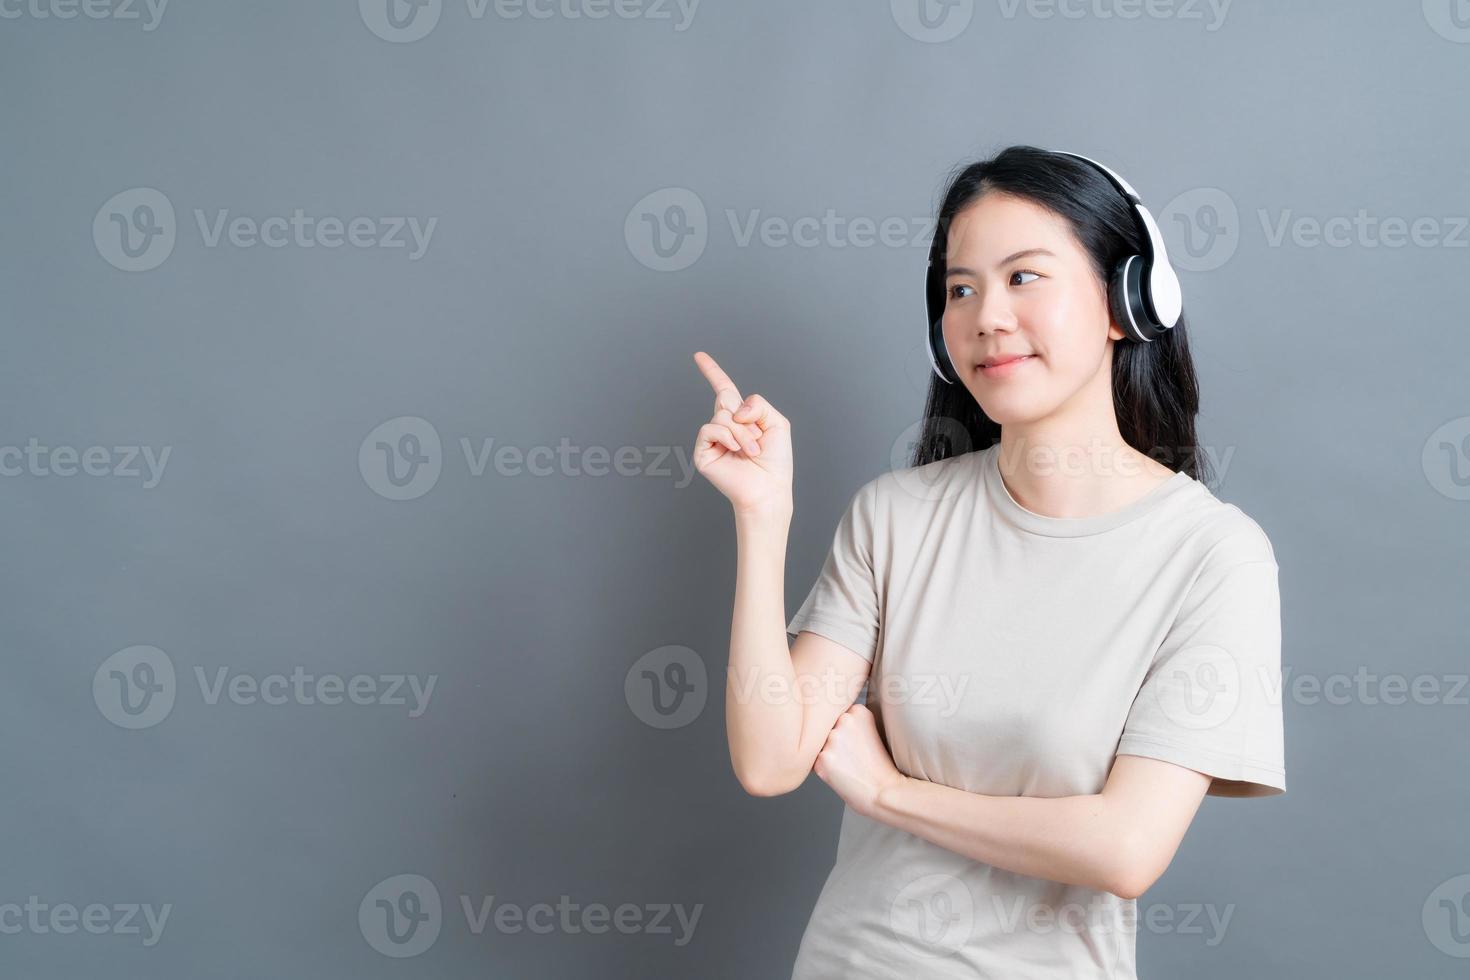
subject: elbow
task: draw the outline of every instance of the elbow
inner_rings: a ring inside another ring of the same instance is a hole
[[[1137,900],[1160,878],[1164,869],[1159,867],[1154,857],[1144,846],[1124,846],[1116,849],[1115,858],[1107,875],[1105,890],[1125,900]]]
[[[748,795],[756,797],[772,797],[786,794],[796,789],[803,780],[794,780],[781,773],[759,772],[737,769],[736,776],[741,787]]]
[[[1124,869],[1119,873],[1115,874],[1105,890],[1124,900],[1135,900],[1141,897],[1151,885],[1152,881],[1146,881],[1132,869]]]

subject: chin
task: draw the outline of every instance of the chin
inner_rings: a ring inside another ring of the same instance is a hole
[[[977,398],[977,403],[988,418],[1000,425],[1016,425],[1027,424],[1044,418],[1050,413],[1045,407],[1035,403],[1033,399],[1011,395],[1003,397],[992,396],[982,401]]]

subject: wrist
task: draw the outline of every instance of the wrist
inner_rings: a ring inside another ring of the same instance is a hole
[[[903,813],[906,799],[915,782],[913,778],[900,773],[898,777],[882,786],[876,795],[874,802],[875,818],[886,823]]]
[[[749,527],[762,530],[771,529],[785,530],[789,526],[794,510],[790,500],[757,505],[745,508],[734,508],[733,512],[737,527]]]

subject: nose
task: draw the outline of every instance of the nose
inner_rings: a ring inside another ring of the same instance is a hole
[[[959,336],[984,336],[988,334],[1010,332],[1016,330],[1016,319],[1006,290],[1002,287],[988,287],[981,295],[972,297],[964,306],[950,305],[946,312],[945,326]]]

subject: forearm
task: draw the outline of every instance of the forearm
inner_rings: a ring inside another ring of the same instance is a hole
[[[790,511],[763,516],[736,515],[737,543],[737,570],[726,691],[726,725],[732,765],[741,784],[753,792],[770,791],[784,780],[786,763],[796,755],[802,727],[804,705],[796,697],[770,695],[795,691],[795,675],[785,631],[784,578]]]
[[[1130,840],[1132,831],[1121,818],[1117,804],[1100,794],[1052,798],[980,795],[907,776],[879,794],[874,818],[969,858],[1019,874],[1093,888],[1129,897]]]

